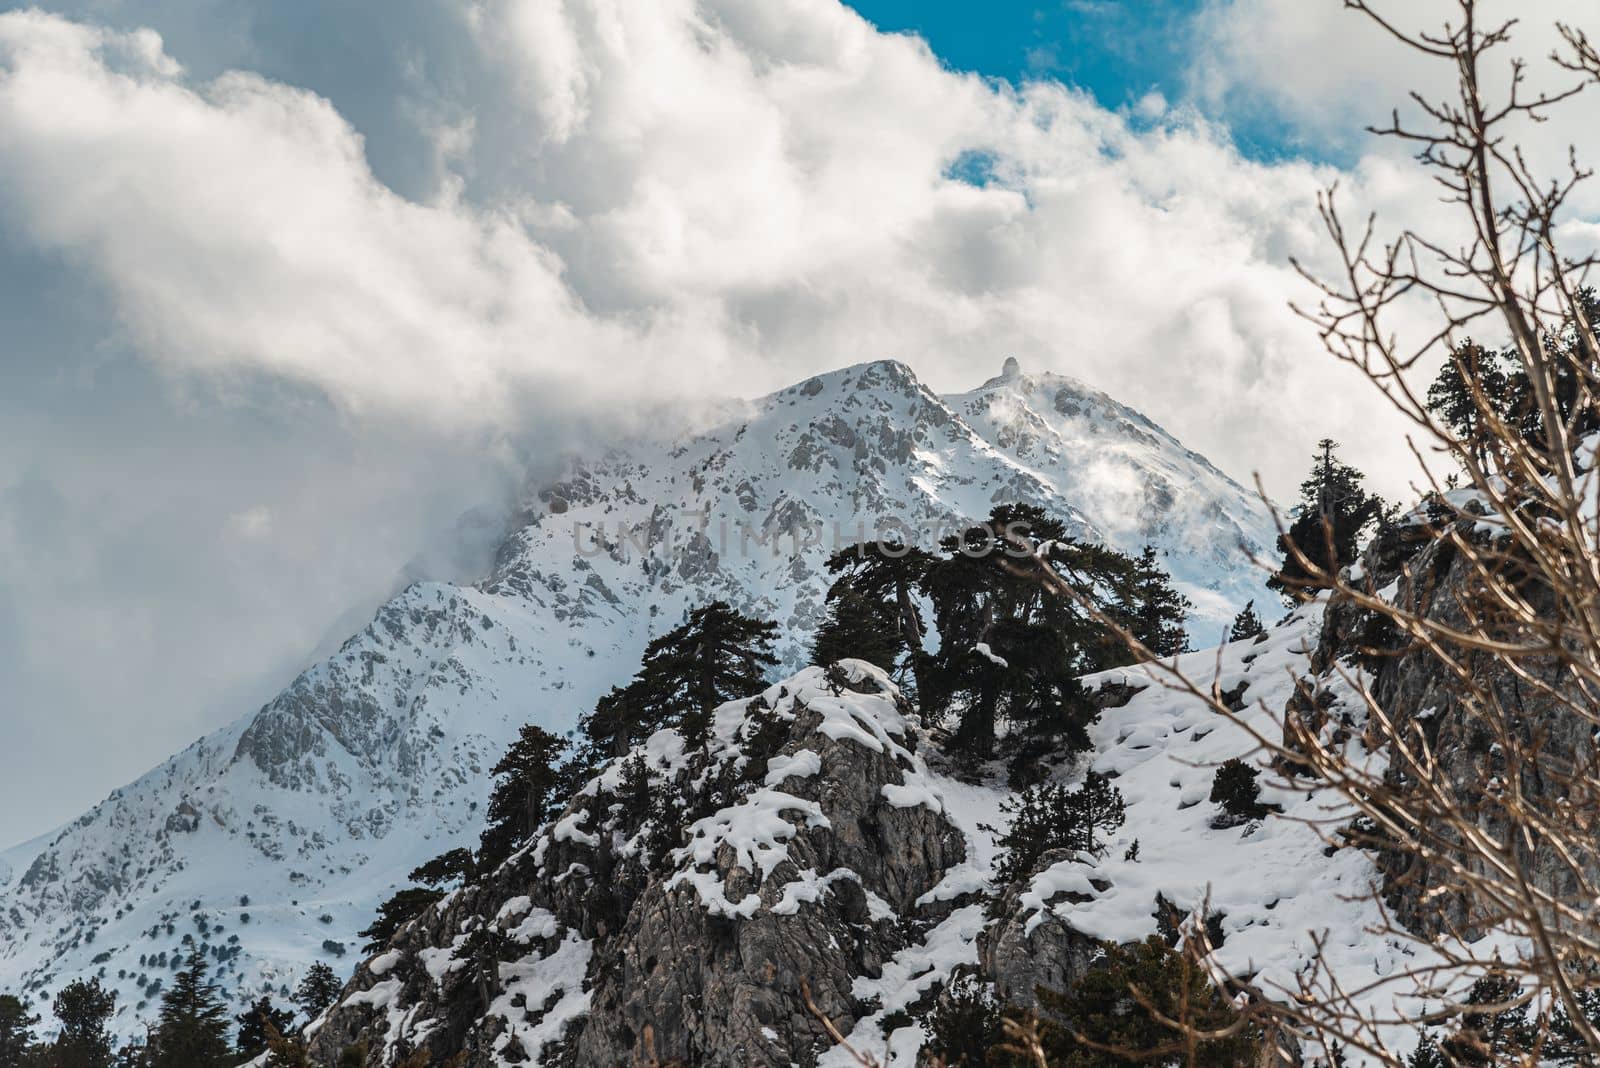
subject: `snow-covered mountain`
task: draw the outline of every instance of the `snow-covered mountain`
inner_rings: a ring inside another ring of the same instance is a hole
[[[1024,374],[1009,360],[1002,374],[969,393],[935,396],[902,363],[874,362],[820,376],[747,404],[706,430],[628,444],[572,465],[567,477],[532,494],[520,525],[501,547],[492,571],[477,585],[414,584],[381,608],[371,623],[260,710],[202,739],[53,835],[0,854],[0,989],[39,999],[71,978],[95,973],[119,992],[118,1029],[132,1033],[193,941],[213,948],[222,984],[239,998],[287,991],[315,959],[349,970],[374,907],[418,862],[477,837],[488,769],[522,722],[566,731],[606,688],[631,676],[646,642],[713,597],[781,621],[784,670],[798,668],[823,609],[828,552],[877,531],[910,533],[925,543],[1005,501],[1034,502],[1066,520],[1073,533],[1133,551],[1150,542],[1194,605],[1197,644],[1208,645],[1246,600],[1265,596],[1250,557],[1271,546],[1273,520],[1257,498],[1140,414],[1066,377]]]

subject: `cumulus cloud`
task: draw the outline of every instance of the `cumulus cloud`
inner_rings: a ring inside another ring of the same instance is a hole
[[[1244,160],[1223,129],[1183,102],[1148,97],[1129,119],[1055,83],[1011,87],[946,70],[918,39],[884,34],[828,0],[668,0],[640,5],[594,0],[355,0],[348,4],[167,0],[136,6],[64,0],[55,9],[0,13],[0,274],[0,305],[26,317],[1,364],[0,416],[22,432],[0,447],[0,657],[41,765],[59,766],[73,728],[123,710],[126,745],[100,765],[94,793],[266,695],[353,606],[381,595],[436,528],[520,481],[527,458],[587,446],[650,401],[766,390],[851,361],[897,356],[940,389],[970,388],[1014,354],[1030,367],[1074,374],[1138,407],[1241,478],[1259,469],[1274,492],[1291,493],[1315,438],[1330,433],[1392,490],[1404,484],[1402,447],[1352,375],[1326,358],[1287,302],[1307,292],[1286,261],[1325,262],[1313,196],[1337,176],[1358,203],[1411,209],[1429,194],[1396,159],[1372,154],[1345,168]],[[1236,32],[1251,0],[1235,0],[1204,24],[1232,58],[1196,75],[1200,98],[1229,99],[1255,62]]]

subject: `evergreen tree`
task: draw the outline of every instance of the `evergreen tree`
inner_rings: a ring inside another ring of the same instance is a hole
[[[58,1036],[48,1052],[49,1063],[57,1068],[109,1068],[113,1058],[113,1040],[106,1026],[115,1008],[115,993],[102,988],[98,978],[76,980],[66,985],[55,997],[52,1008],[60,1026]]]
[[[1235,618],[1228,637],[1228,642],[1236,642],[1255,638],[1265,633],[1265,629],[1261,621],[1254,611],[1252,599]]]
[[[1237,758],[1231,758],[1218,767],[1215,773],[1209,798],[1211,802],[1220,804],[1226,813],[1237,820],[1262,819],[1271,809],[1259,801],[1260,790],[1258,770]]]
[[[526,725],[520,729],[519,737],[490,771],[495,780],[490,796],[486,817],[488,825],[481,837],[480,862],[485,869],[498,866],[518,847],[529,840],[550,817],[560,799],[557,789],[561,782],[560,758],[569,745],[565,740],[538,726]]]
[[[419,887],[406,887],[379,905],[377,915],[372,923],[358,934],[368,940],[363,948],[364,952],[370,954],[382,951],[402,927],[446,895],[442,890]]]
[[[926,1018],[925,1026],[930,1038],[924,1052],[937,1064],[950,1068],[985,1068],[992,1063],[997,1049],[1002,1046],[1006,1038],[1001,1010],[987,988],[966,975],[948,985]]]
[[[637,678],[625,687],[614,687],[599,699],[593,711],[580,721],[580,730],[588,742],[589,751],[582,759],[593,766],[607,759],[620,759],[627,755],[632,746],[644,740],[650,733],[666,724],[656,721],[645,703],[645,687]]]
[[[1548,1040],[1544,1051],[1547,1058],[1561,1065],[1585,1063],[1589,1057],[1589,1048],[1581,1033],[1563,1006],[1558,1005],[1551,1018]],[[1600,1030],[1600,990],[1592,987],[1579,987],[1574,993],[1578,1006],[1591,1029]]]
[[[432,859],[410,872],[408,878],[415,883],[437,888],[448,885],[458,885],[470,882],[476,879],[478,871],[477,861],[471,849],[457,848]]]
[[[145,1041],[136,1039],[118,1049],[113,1059],[113,1068],[153,1068],[155,1061],[154,1054]]]
[[[1059,784],[1037,785],[1000,804],[1011,823],[997,841],[1000,849],[995,862],[997,882],[1005,884],[1031,874],[1040,856],[1052,850],[1062,849],[1099,855],[1105,848],[1100,835],[1116,831],[1125,821],[1125,802],[1119,790],[1107,778],[1091,771],[1078,789],[1070,790]]]
[[[1133,575],[1128,590],[1129,602],[1123,606],[1124,613],[1134,622],[1130,632],[1150,651],[1160,657],[1168,657],[1188,650],[1189,646],[1184,624],[1193,604],[1172,587],[1170,577],[1160,565],[1155,548],[1147,544],[1134,563]]]
[[[1421,1035],[1418,1045],[1406,1062],[1406,1068],[1450,1068],[1441,1049],[1428,1032],[1424,1031]]]
[[[936,713],[959,708],[956,741],[961,752],[979,760],[993,755],[997,724],[1002,717],[1025,726],[1036,736],[1064,736],[1067,750],[1087,748],[1087,725],[1098,714],[1078,683],[1077,675],[1129,661],[1128,653],[1116,636],[1072,597],[1061,595],[1042,582],[1041,559],[1080,596],[1099,606],[1130,631],[1138,624],[1124,609],[1138,603],[1135,562],[1111,549],[1073,541],[1060,523],[1033,506],[1009,505],[995,509],[987,521],[941,542],[942,557],[928,568],[922,587],[932,602],[940,641],[937,654],[920,659],[919,678],[925,707]]]
[[[11,995],[0,995],[0,1068],[20,1068],[27,1063],[34,1041],[32,1029],[39,1021],[37,1014],[30,1014],[19,999]]]
[[[579,762],[586,766],[626,755],[630,747],[663,727],[678,727],[692,745],[701,742],[709,730],[713,709],[728,701],[751,696],[765,687],[765,673],[778,662],[771,651],[778,624],[743,616],[725,602],[716,601],[693,611],[683,625],[653,640],[646,649],[640,670],[627,686],[613,689],[579,725],[587,744]]]
[[[1267,586],[1283,594],[1291,605],[1306,596],[1305,591],[1316,589],[1319,581],[1297,558],[1295,549],[1321,571],[1332,575],[1355,561],[1360,538],[1383,514],[1384,504],[1380,497],[1365,492],[1362,473],[1335,458],[1336,443],[1327,438],[1318,443],[1318,454],[1311,474],[1301,486],[1301,513],[1278,540],[1278,548],[1286,557],[1281,569],[1268,579]]]
[[[895,629],[897,615],[889,605],[873,600],[851,588],[841,580],[829,591],[827,614],[817,630],[812,649],[811,660],[813,664],[825,666],[841,659],[852,658],[866,660],[891,673],[895,672],[905,648]]]
[[[1491,351],[1468,339],[1456,346],[1429,388],[1425,404],[1447,429],[1465,444],[1480,463],[1484,462],[1490,438],[1483,411],[1474,395],[1472,385],[1476,387],[1492,413],[1503,420],[1514,420],[1514,408],[1518,402],[1520,392],[1507,359],[1503,354]]]
[[[1254,1028],[1237,1028],[1238,1015],[1231,1002],[1212,985],[1204,970],[1184,954],[1172,951],[1160,937],[1152,936],[1145,941],[1125,946],[1106,943],[1102,956],[1068,994],[1041,988],[1038,995],[1044,1012],[1043,1045],[1051,1068],[1119,1068],[1130,1063],[1183,1063],[1191,1068],[1232,1068],[1256,1062],[1262,1037]],[[1199,1042],[1194,1059],[1184,1059],[1185,1037],[1165,1021],[1180,1023],[1200,1034],[1223,1034],[1227,1036]]]
[[[1527,1005],[1519,1002],[1525,993],[1513,977],[1501,975],[1486,975],[1475,981],[1466,998],[1466,1006],[1483,1006],[1479,1011],[1468,1011],[1463,1014],[1460,1028],[1443,1043],[1444,1052],[1457,1064],[1463,1066],[1519,1064],[1533,1048],[1538,1030],[1529,1020]]]
[[[865,659],[894,672],[904,658],[921,651],[925,630],[915,597],[935,559],[927,551],[893,541],[862,542],[836,551],[826,563],[830,573],[838,576],[829,591],[830,615],[818,634],[812,662],[822,665],[847,656]]]
[[[310,1020],[318,1019],[327,1008],[334,1004],[342,990],[343,984],[330,966],[322,962],[316,962],[309,969],[295,991],[291,999]]]
[[[245,1012],[236,1016],[238,1027],[235,1043],[239,1057],[250,1060],[268,1049],[273,1037],[281,1037],[290,1031],[294,1018],[294,1013],[277,1009],[268,996],[262,995]]]
[[[183,968],[174,978],[173,985],[164,995],[152,1043],[155,1068],[208,1068],[226,1063],[229,1057],[227,1015],[218,990],[206,981],[208,966],[205,956],[197,946],[190,953]]]

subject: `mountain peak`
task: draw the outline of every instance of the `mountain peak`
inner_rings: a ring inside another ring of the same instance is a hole
[[[1020,376],[1021,370],[1019,361],[1013,356],[1008,356],[1005,360],[1003,364],[1000,377],[1004,380],[1014,379]]]

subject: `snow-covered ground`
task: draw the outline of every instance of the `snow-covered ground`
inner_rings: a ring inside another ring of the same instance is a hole
[[[1236,826],[1214,827],[1221,808],[1208,800],[1216,767],[1230,758],[1254,759],[1256,747],[1251,730],[1276,738],[1297,677],[1305,678],[1320,622],[1321,606],[1310,606],[1268,632],[1262,642],[1240,642],[1179,657],[1178,670],[1205,687],[1215,678],[1224,693],[1241,692],[1243,706],[1236,717],[1223,717],[1192,696],[1165,684],[1172,678],[1163,670],[1135,666],[1089,677],[1090,684],[1142,687],[1124,706],[1108,709],[1091,731],[1094,750],[1069,781],[1092,769],[1110,777],[1126,801],[1126,821],[1099,857],[1082,855],[1039,872],[1022,900],[1038,924],[1051,914],[1086,936],[1120,942],[1141,940],[1154,932],[1157,894],[1186,913],[1203,908],[1221,916],[1223,939],[1212,958],[1220,974],[1250,979],[1263,991],[1294,991],[1300,977],[1323,967],[1353,987],[1370,984],[1417,964],[1415,944],[1377,934],[1384,920],[1371,894],[1380,876],[1368,854],[1350,847],[1327,854],[1323,835],[1352,816],[1331,792],[1292,790],[1261,763],[1262,802],[1281,805],[1283,813]],[[882,978],[858,980],[858,996],[882,998],[882,1009],[857,1024],[847,1041],[890,1068],[913,1065],[926,1036],[919,1024],[882,1034],[881,1020],[947,980],[956,967],[978,961],[977,939],[985,924],[982,906],[964,907],[885,967]],[[931,787],[952,820],[965,832],[975,864],[950,880],[987,882],[996,846],[984,828],[1005,826],[999,803],[1011,794],[1003,786],[975,786],[934,772]],[[1409,982],[1375,987],[1358,1003],[1369,1013],[1388,1017],[1397,1004],[1415,1009]],[[842,1046],[823,1058],[823,1068],[842,1068],[857,1063]],[[1388,1037],[1402,1051],[1415,1038],[1396,1028]],[[1370,759],[1352,738],[1351,757]],[[1351,699],[1347,707],[1359,720],[1361,708]]]

